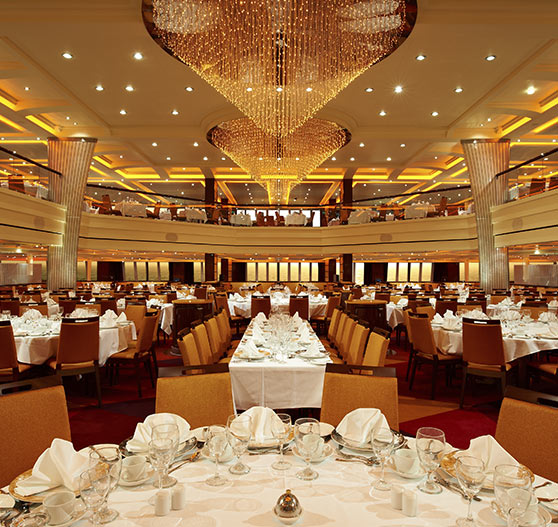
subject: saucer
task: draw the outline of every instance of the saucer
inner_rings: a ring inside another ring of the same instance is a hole
[[[145,483],[151,479],[155,475],[155,470],[151,467],[146,470],[145,475],[141,478],[137,480],[126,480],[121,476],[118,483],[121,487],[133,487],[141,485]]]
[[[322,451],[320,455],[312,458],[310,461],[311,463],[316,464],[323,462],[326,459],[333,453],[333,448],[328,444],[324,444]],[[293,454],[297,457],[304,460],[304,458],[299,452],[296,445],[292,450]]]
[[[535,490],[535,496],[540,499],[540,498],[547,499],[552,499],[555,501],[549,502],[539,502],[540,504],[554,512],[558,512],[558,484],[554,483],[552,485],[546,486]]]
[[[71,518],[67,521],[62,523],[56,524],[52,524],[48,521],[45,525],[48,527],[68,527],[82,518],[86,514],[87,510],[84,504],[80,501],[76,500],[74,511],[72,513]],[[45,507],[41,507],[41,508],[34,512],[40,511],[46,513],[48,518],[48,513]]]
[[[398,470],[393,459],[389,459],[386,464],[386,467],[393,471],[394,473],[403,478],[408,479],[418,479],[422,478],[427,474],[420,465],[419,468],[416,472],[410,473],[406,472],[402,472]]]

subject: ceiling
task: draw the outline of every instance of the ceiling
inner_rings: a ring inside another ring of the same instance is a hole
[[[467,0],[419,0],[417,23],[407,40],[389,57],[369,69],[318,112],[317,117],[333,120],[349,129],[353,140],[328,160],[290,195],[291,204],[312,206],[339,195],[340,180],[352,177],[354,200],[469,183],[460,143],[460,139],[511,137],[513,164],[554,148],[558,134],[558,3],[553,0]],[[205,177],[217,178],[220,197],[228,197],[232,203],[267,204],[267,193],[205,139],[207,130],[221,121],[241,116],[240,112],[189,68],[163,51],[149,36],[142,21],[141,0],[22,0],[0,3],[0,145],[46,163],[46,136],[98,138],[89,183],[203,199]]]

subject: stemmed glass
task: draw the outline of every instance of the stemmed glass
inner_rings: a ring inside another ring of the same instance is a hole
[[[122,456],[118,447],[112,446],[91,446],[89,456],[91,469],[99,466],[107,468],[110,480],[110,486],[107,493],[107,500],[109,494],[115,489],[119,482],[122,468]],[[99,523],[108,523],[114,520],[118,517],[118,511],[111,509],[105,504],[98,512]]]
[[[296,420],[294,428],[296,445],[299,453],[304,459],[307,465],[305,469],[297,472],[296,476],[300,479],[309,481],[318,478],[318,473],[311,468],[310,461],[317,452],[319,447],[322,442],[319,433],[319,423],[316,419],[310,418],[301,418]]]
[[[508,527],[546,527],[546,520],[540,515],[538,511],[534,510],[511,509],[509,514],[508,521]]]
[[[471,508],[473,499],[481,489],[486,477],[485,465],[482,460],[472,456],[461,456],[456,460],[455,470],[455,474],[460,486],[468,499],[468,508],[467,517],[458,519],[456,523],[458,527],[471,527],[475,525],[472,514]]]
[[[172,442],[172,456],[169,464],[173,461],[178,450],[179,442],[179,429],[177,424],[173,423],[164,423],[152,427],[151,436],[152,440],[165,439],[170,439]],[[166,465],[163,471],[161,484],[161,488],[168,488],[174,486],[177,482],[176,478],[168,475],[168,471],[169,465]]]
[[[273,419],[271,426],[273,437],[279,441],[280,452],[279,459],[272,464],[271,467],[276,470],[286,470],[291,467],[291,462],[284,460],[284,445],[291,432],[292,425],[291,422],[291,415],[284,413],[276,413],[278,419]]]
[[[430,427],[423,427],[418,429],[416,437],[416,448],[420,462],[427,473],[426,479],[418,485],[418,489],[429,494],[438,494],[442,492],[441,486],[433,480],[433,472],[439,467],[440,463],[439,455],[444,451],[445,445],[445,435],[443,431],[439,429]]]
[[[252,420],[250,415],[243,414],[238,416],[234,415],[229,416],[227,423],[228,438],[232,449],[237,458],[237,463],[229,468],[229,472],[239,475],[246,474],[252,469],[241,461],[241,457],[247,450],[251,437]]]
[[[521,510],[525,511],[529,506],[533,499],[531,473],[526,467],[508,464],[502,464],[495,467],[493,476],[494,486],[495,501],[492,506],[494,512],[508,518],[511,509]]]
[[[149,456],[151,464],[156,471],[158,476],[157,481],[157,488],[162,489],[163,487],[163,479],[167,472],[169,464],[171,463],[174,457],[175,453],[174,445],[172,439],[168,438],[157,438],[151,440],[149,443]]]
[[[391,489],[391,485],[385,480],[385,464],[393,449],[395,440],[394,432],[386,427],[380,427],[378,428],[372,428],[370,435],[370,440],[374,454],[381,463],[381,478],[374,483],[374,488],[381,491],[387,491]]]
[[[100,525],[101,521],[99,511],[105,502],[108,493],[110,489],[111,483],[110,471],[107,465],[99,464],[81,473],[79,479],[79,486],[80,496],[86,508],[92,511],[90,519],[91,523],[96,526]]]
[[[227,479],[219,475],[219,457],[225,453],[226,449],[229,444],[226,427],[222,425],[213,425],[209,427],[207,434],[207,440],[206,444],[210,455],[215,460],[215,474],[206,480],[206,483],[211,486],[219,486],[224,485],[227,481]]]

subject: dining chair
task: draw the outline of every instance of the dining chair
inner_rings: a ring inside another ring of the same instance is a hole
[[[499,380],[503,398],[505,392],[508,373],[513,369],[513,364],[506,362],[504,348],[501,325],[499,320],[483,320],[462,318],[463,348],[463,376],[460,400],[460,409],[463,405],[468,376],[474,377],[493,378]]]
[[[414,313],[410,312],[408,315],[412,334],[414,355],[409,384],[409,391],[411,391],[414,383],[417,367],[424,364],[432,365],[431,394],[431,399],[435,400],[437,375],[439,366],[444,366],[446,375],[446,385],[450,385],[454,367],[461,363],[461,358],[443,354],[437,347],[434,338],[430,321],[427,314]]]
[[[26,311],[31,310],[33,309],[38,311],[44,316],[48,316],[48,305],[45,303],[29,303],[27,304],[20,304],[19,315],[19,316],[23,315]]]
[[[341,336],[338,348],[338,353],[339,357],[346,361],[348,360],[348,353],[353,333],[358,323],[358,321],[354,318],[350,316],[347,319],[343,328],[343,332]]]
[[[0,300],[0,313],[4,311],[10,311],[11,316],[19,316],[20,312],[20,300],[17,298],[12,298],[10,299],[4,299]]]
[[[309,296],[299,296],[291,295],[289,299],[289,315],[294,317],[294,314],[298,312],[300,318],[304,320],[309,320]]]
[[[127,320],[134,322],[137,335],[141,329],[147,309],[145,305],[141,304],[135,304],[127,303],[124,312],[126,316]]]
[[[224,310],[222,310],[217,314],[216,318],[221,338],[223,342],[227,352],[231,346],[232,340],[232,330],[229,322],[229,318]]]
[[[328,348],[334,346],[335,337],[337,332],[340,320],[343,313],[342,309],[338,306],[334,308],[332,313],[330,322],[327,331],[327,336],[324,340],[323,338],[322,341]]]
[[[56,356],[47,361],[47,366],[52,369],[58,377],[93,374],[95,378],[98,406],[102,407],[102,401],[99,368],[99,317],[89,317],[87,318],[66,318],[62,320]]]
[[[332,345],[334,349],[336,349],[338,354],[340,354],[340,351],[342,339],[345,332],[345,328],[351,317],[346,313],[342,311],[336,330]]]
[[[380,328],[374,328],[370,333],[362,361],[362,365],[367,366],[384,367],[388,348],[389,347],[390,339],[389,332]]]
[[[504,449],[520,463],[528,467],[533,473],[553,481],[558,481],[558,458],[555,451],[555,446],[558,442],[558,408],[519,400],[506,396],[502,402],[496,428],[495,438]]]
[[[190,425],[191,429],[214,424],[226,424],[229,416],[235,414],[231,386],[230,373],[215,373],[188,375],[173,377],[158,378],[157,383],[155,406],[156,413],[172,413],[180,416],[187,420]],[[222,363],[221,367],[228,367]]]
[[[0,320],[0,383],[17,381],[22,378],[28,377],[34,373],[35,368],[31,365],[18,362],[16,344],[14,338],[12,326],[10,320]]]
[[[447,310],[452,311],[456,315],[458,304],[457,300],[449,300],[437,299],[435,307],[437,313],[443,316]]]
[[[353,331],[352,335],[345,359],[348,364],[362,364],[366,345],[370,332],[369,328],[359,323],[357,323]]]
[[[101,304],[99,303],[85,303],[77,302],[76,304],[76,308],[86,309],[92,313],[94,313],[98,316],[102,315],[101,314]]]
[[[101,315],[103,315],[106,311],[110,309],[111,310],[116,314],[118,314],[117,302],[115,298],[111,297],[109,298],[102,298],[100,301],[100,305]]]
[[[390,302],[391,298],[391,293],[387,292],[376,292],[374,297],[376,301],[377,300],[385,301],[388,303]]]
[[[390,427],[395,430],[399,430],[398,398],[397,377],[382,377],[371,375],[360,375],[333,373],[325,372],[320,418],[320,421],[337,426],[346,414],[358,408],[376,408],[382,411],[387,420]]]
[[[201,364],[212,364],[214,363],[212,351],[207,330],[203,322],[202,321],[192,326],[191,330],[194,336],[199,355],[201,360]]]
[[[263,312],[268,318],[271,311],[271,301],[270,296],[266,295],[262,296],[258,296],[252,295],[251,298],[251,317],[254,318],[256,317],[258,313]]]
[[[335,308],[339,305],[340,301],[340,295],[333,295],[328,298],[324,315],[315,316],[310,318],[311,323],[316,323],[316,329],[319,334],[323,334],[328,324],[330,324],[333,314]]]
[[[229,319],[235,326],[237,335],[240,335],[240,331],[241,325],[246,324],[246,318],[241,316],[235,315],[231,315],[230,310],[228,303],[228,298],[226,293],[215,295],[215,302],[217,310],[223,309]]]
[[[0,396],[0,419],[4,433],[0,434],[0,486],[6,486],[16,477],[32,467],[40,455],[49,447],[55,438],[71,441],[71,435],[65,393],[62,385],[48,387],[15,392]]]
[[[208,297],[208,292],[207,287],[196,287],[195,286],[193,295],[197,298],[195,299],[206,300]]]
[[[217,319],[213,316],[204,322],[207,332],[209,340],[212,353],[212,362],[218,362],[222,358],[223,358],[226,352],[225,341],[221,339],[221,336],[219,331]]]
[[[490,300],[491,304],[497,304],[501,302],[507,298],[510,298],[510,296],[506,294],[493,294],[490,296]]]
[[[179,349],[181,353],[183,364],[185,366],[198,365],[202,364],[197,348],[194,336],[189,330],[188,332],[178,336],[177,343]]]
[[[75,310],[77,303],[77,301],[72,299],[60,299],[58,302],[60,308],[62,308],[64,316],[65,315],[67,315],[71,313]]]

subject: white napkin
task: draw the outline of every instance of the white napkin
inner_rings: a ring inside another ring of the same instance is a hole
[[[125,304],[126,304],[125,298],[119,298],[117,301],[117,307],[123,309],[125,308]]]
[[[259,323],[260,323],[267,320],[265,313],[261,312],[259,312],[254,319],[256,321]]]
[[[274,421],[278,421],[280,419],[273,410],[269,408],[258,406],[254,406],[240,415],[249,415],[252,419],[252,441],[258,443],[269,441],[274,439],[272,425]]]
[[[461,321],[458,317],[454,316],[452,312],[448,310],[444,315],[444,319],[442,325],[443,329],[450,330],[455,330],[460,329],[461,325]]]
[[[337,427],[337,432],[344,438],[354,442],[363,444],[369,442],[370,436],[372,430],[381,427],[390,428],[385,417],[379,409],[371,408],[360,408],[348,413]]]
[[[406,307],[408,304],[408,298],[402,298],[397,302],[397,306],[402,307]]]
[[[231,300],[238,301],[243,301],[244,299],[239,293],[235,293],[231,296]]]
[[[262,356],[261,352],[257,349],[256,345],[250,338],[244,345],[241,351],[241,354],[242,358],[259,358]]]
[[[48,297],[46,299],[47,306],[54,306],[58,305],[52,298]]]
[[[154,307],[152,306],[157,306],[157,307],[161,306],[161,302],[160,299],[156,298],[151,299],[147,300],[146,305],[147,308]]]
[[[46,302],[50,297],[50,293],[48,290],[47,292],[41,293],[41,297],[44,302]]]
[[[433,323],[438,324],[443,324],[444,320],[442,316],[438,313],[436,313],[433,318],[432,321]]]
[[[299,354],[301,357],[310,358],[316,357],[322,355],[318,342],[314,341],[313,341],[307,346],[306,350]]]
[[[548,303],[548,307],[557,308],[558,306],[558,300],[553,300]]]
[[[299,317],[298,311],[292,316],[293,323],[298,324],[300,324],[301,320],[300,315]]]
[[[27,322],[28,321],[35,321],[39,319],[43,316],[38,310],[34,309],[30,309],[23,313],[23,314],[20,318]]]
[[[118,318],[115,312],[109,309],[100,317],[99,323],[100,327],[104,328],[108,328],[115,327]]]
[[[85,308],[77,308],[69,314],[69,318],[84,318],[93,317],[98,315],[97,311],[92,310]]]
[[[518,311],[512,310],[508,310],[503,312],[499,315],[500,320],[511,321],[516,321],[521,319],[522,317],[521,313]]]
[[[305,325],[301,325],[299,334],[300,336],[300,340],[303,344],[310,341],[310,333],[307,326]]]
[[[493,473],[495,466],[503,464],[507,464],[518,465],[518,462],[506,451],[499,444],[491,435],[486,435],[471,439],[469,448],[461,453],[460,455],[469,455],[483,460],[487,473]]]
[[[50,447],[42,453],[36,462],[32,470],[32,475],[28,478],[19,482],[16,486],[16,491],[22,495],[27,496],[45,491],[62,485],[72,491],[79,490],[79,475],[89,467],[89,458],[88,454],[81,454],[76,452],[71,442],[56,438],[52,442]]]
[[[255,345],[257,346],[261,346],[265,345],[266,341],[265,337],[260,328],[258,325],[254,325],[253,328],[252,339]]]
[[[557,316],[554,312],[550,312],[546,311],[548,312],[541,312],[538,319],[541,322],[554,322],[558,320]]]
[[[253,296],[259,297],[264,295],[261,292],[257,291],[256,290],[253,294]]]
[[[125,313],[126,312],[121,312],[116,319],[117,324],[118,323],[125,322],[127,321],[127,317]]]
[[[513,303],[510,297],[507,297],[498,303],[499,306],[506,307],[512,305]]]
[[[150,414],[142,423],[137,423],[133,438],[127,443],[126,448],[133,452],[143,452],[148,450],[148,445],[151,440],[152,428],[157,425],[164,424],[177,424],[179,432],[179,442],[181,443],[187,440],[190,436],[190,426],[188,422],[180,416],[170,413]]]
[[[485,314],[482,310],[478,309],[475,309],[470,311],[463,314],[463,317],[468,318],[480,320],[485,320],[489,319],[488,315]]]

